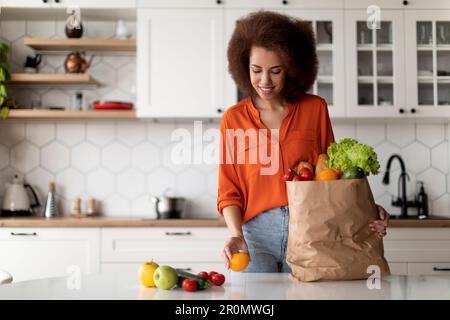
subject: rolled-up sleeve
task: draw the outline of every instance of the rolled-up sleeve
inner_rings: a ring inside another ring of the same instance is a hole
[[[320,122],[321,120],[320,127],[320,133],[321,153],[327,153],[327,150],[331,143],[334,142],[334,133],[333,133],[331,121],[329,115],[327,103],[322,98],[322,106],[321,115]]]
[[[231,145],[232,150],[227,149],[227,129],[229,129],[227,120],[227,114],[225,113],[222,118],[220,129],[220,152],[218,174],[218,187],[217,210],[220,215],[223,215],[222,209],[231,205],[236,205],[243,210],[243,198],[238,176],[235,165],[232,163],[227,163],[226,159],[227,157],[227,151],[233,154],[235,151],[234,144],[228,145],[229,149]],[[227,161],[230,162],[234,161]]]

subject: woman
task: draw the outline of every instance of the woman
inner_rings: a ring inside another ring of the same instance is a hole
[[[227,110],[224,114],[221,122],[222,144],[222,156],[219,168],[218,212],[223,215],[231,235],[224,247],[223,254],[228,269],[232,253],[241,250],[249,253],[251,261],[245,272],[291,272],[286,260],[289,214],[284,175],[298,160],[307,161],[315,165],[319,154],[325,153],[334,138],[326,103],[322,98],[306,93],[314,83],[318,67],[313,30],[308,23],[277,13],[261,11],[252,14],[238,21],[228,47],[229,71],[239,88],[249,96]],[[368,226],[381,237],[385,235],[389,216],[383,208],[378,206],[380,220],[374,221]],[[238,130],[245,133],[243,140],[239,138]],[[259,161],[253,161],[255,154],[259,155]],[[270,149],[270,157],[262,157]],[[245,137],[249,139],[247,145]]]

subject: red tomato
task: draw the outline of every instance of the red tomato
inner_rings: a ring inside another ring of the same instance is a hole
[[[212,271],[210,271],[208,275],[208,280],[212,281],[211,280],[212,276],[216,274],[218,274],[218,272]]]
[[[340,179],[343,175],[343,173],[344,172],[340,171],[335,170],[337,171],[338,179]]]
[[[222,274],[218,274],[220,273],[212,275],[211,280],[212,283],[217,286],[221,286],[225,281],[225,276]]]
[[[292,181],[302,181],[302,180],[300,176],[294,176],[294,177]]]
[[[182,287],[184,291],[187,291],[192,292],[197,290],[197,284],[196,280],[192,279],[184,279],[182,283]]]
[[[294,177],[294,174],[290,171],[284,175],[284,180],[287,181],[292,181]]]
[[[209,279],[209,276],[207,272],[206,271],[202,271],[198,273],[198,275],[206,279]]]
[[[314,180],[314,175],[311,170],[306,167],[303,167],[299,172],[299,176],[301,181],[307,181]]]

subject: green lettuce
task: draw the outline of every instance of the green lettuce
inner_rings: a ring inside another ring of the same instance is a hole
[[[327,164],[329,168],[333,168],[345,172],[348,168],[357,166],[364,170],[367,177],[370,173],[377,175],[379,172],[380,165],[377,158],[377,154],[374,152],[373,148],[365,144],[360,144],[357,140],[350,138],[343,138],[338,143],[334,142],[331,144],[327,150],[327,154],[329,158]]]

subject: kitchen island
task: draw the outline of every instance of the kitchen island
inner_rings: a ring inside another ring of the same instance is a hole
[[[450,276],[391,276],[381,279],[379,288],[369,289],[366,280],[321,282],[313,282],[307,283],[295,281],[290,274],[268,273],[235,273],[230,271],[225,275],[227,279],[223,287],[213,287],[206,290],[193,292],[185,292],[181,289],[165,290],[154,288],[144,288],[139,283],[136,270],[136,274],[128,273],[106,273],[77,276],[75,271],[66,277],[50,278],[19,282],[0,286],[0,300],[19,299],[26,299],[51,300],[55,299],[74,300],[80,299],[133,300],[274,300],[327,299],[407,300],[412,299],[450,299]]]

